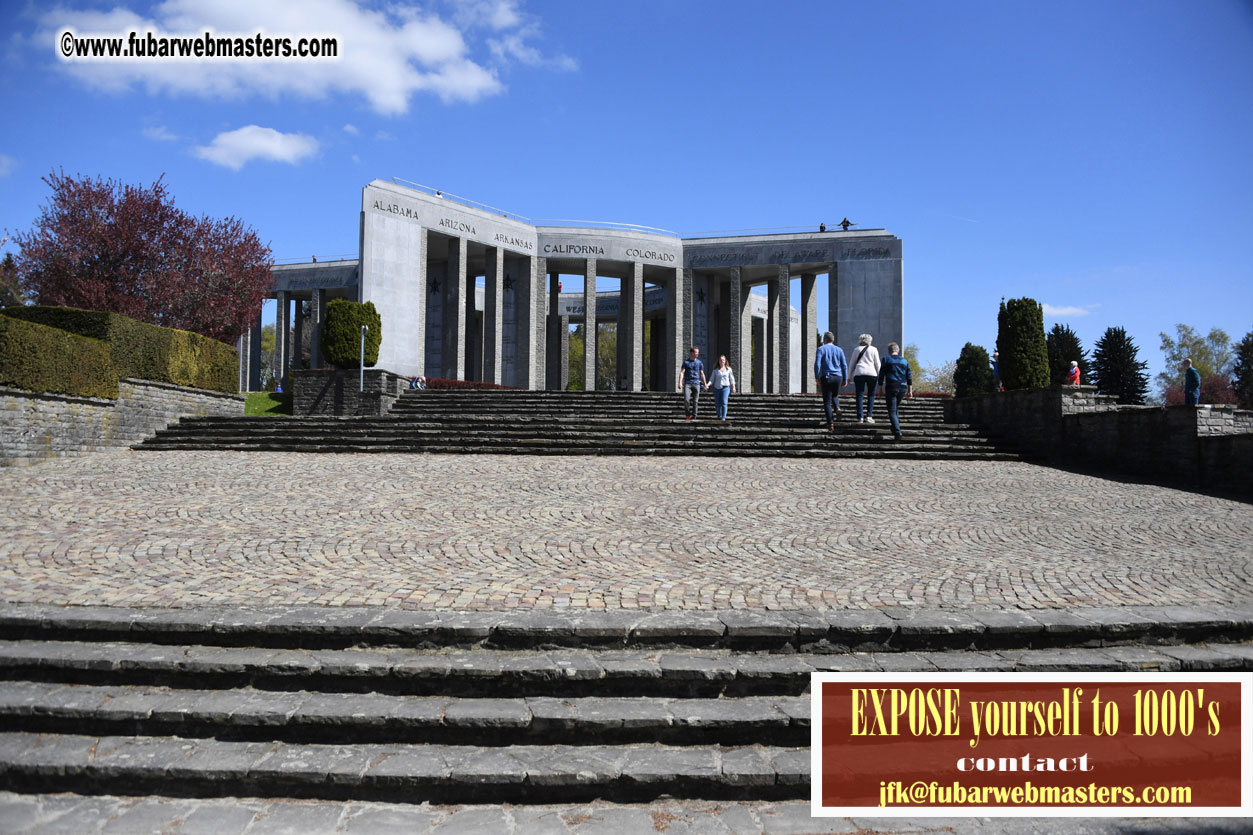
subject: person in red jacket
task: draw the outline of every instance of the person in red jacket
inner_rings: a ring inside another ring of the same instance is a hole
[[[1071,361],[1069,371],[1067,377],[1067,384],[1076,386],[1080,385],[1080,379],[1081,373],[1077,361]]]

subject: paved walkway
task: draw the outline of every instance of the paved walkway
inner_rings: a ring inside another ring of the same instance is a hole
[[[940,607],[1033,608],[1162,604],[1239,605],[1253,599],[1253,505],[1174,489],[1118,482],[1026,464],[994,463],[477,456],[252,454],[119,451],[0,470],[0,598],[5,601],[140,606],[236,604],[392,605],[420,609],[495,610],[517,608],[794,609],[898,604]]]

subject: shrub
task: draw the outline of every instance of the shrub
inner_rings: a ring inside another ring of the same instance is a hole
[[[1005,389],[1039,388],[1049,386],[1049,368],[1041,305],[1033,299],[1022,298],[1002,301],[998,317],[997,349],[1000,355],[999,364],[1001,382]]]
[[[327,304],[325,319],[322,326],[322,349],[325,360],[337,368],[356,368],[360,362],[360,330],[362,325],[367,326],[365,345],[365,365],[372,368],[377,362],[381,340],[381,318],[372,302],[359,303],[341,299],[334,299]]]
[[[109,345],[102,341],[73,334],[66,331],[13,317],[0,316],[0,385],[38,392],[46,392],[89,397],[114,398],[118,396],[118,373],[112,362]]]
[[[151,325],[114,313],[45,306],[3,308],[3,315],[41,324],[74,334],[107,342],[117,376],[135,378],[224,392],[236,392],[238,388],[238,358],[234,348],[199,334]]]
[[[426,381],[427,390],[452,389],[466,389],[475,390],[498,389],[517,389],[513,386],[508,386],[482,381],[469,381],[429,377]]]
[[[967,397],[996,391],[996,386],[990,363],[989,355],[985,349],[968,342],[963,348],[957,361],[953,376],[956,397]]]

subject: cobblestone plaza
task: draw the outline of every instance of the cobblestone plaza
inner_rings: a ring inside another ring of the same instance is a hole
[[[1024,608],[1174,604],[1247,605],[1253,595],[1253,511],[1247,503],[1159,486],[1129,483],[1020,463],[388,455],[198,452],[144,453],[118,451],[4,471],[0,485],[0,584],[5,601],[146,606],[310,604],[468,610],[572,608],[784,609],[906,606]]]

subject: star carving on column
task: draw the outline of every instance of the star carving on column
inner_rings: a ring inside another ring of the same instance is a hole
[[[705,292],[703,288],[696,290],[696,297],[698,302],[702,304],[705,302]]]
[[[513,287],[513,280],[511,276],[505,275],[503,283],[504,290],[508,291],[512,291]]]
[[[434,279],[430,281],[429,288],[429,293],[435,293],[439,292],[440,288],[440,283],[438,279]]]

